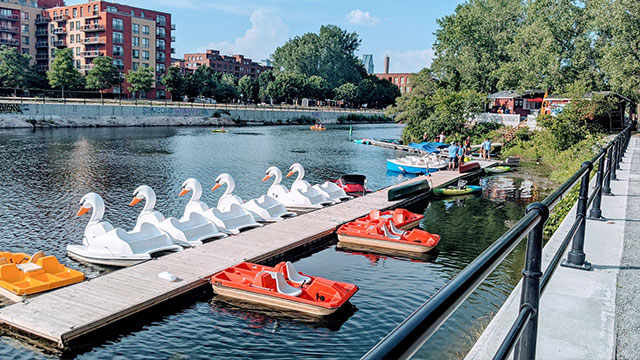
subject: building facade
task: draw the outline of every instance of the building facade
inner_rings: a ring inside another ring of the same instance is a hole
[[[383,80],[387,80],[398,87],[402,95],[411,93],[412,89],[411,79],[412,73],[390,73],[389,69],[390,67],[390,59],[388,55],[384,59],[384,73],[372,74],[379,78]]]
[[[208,50],[204,53],[189,53],[184,55],[184,60],[186,71],[194,71],[199,67],[207,65],[217,72],[228,73],[240,78],[246,75],[257,78],[261,72],[271,69],[271,67],[264,66],[247,58],[242,55],[235,55],[229,56],[220,54],[219,50]]]
[[[369,74],[373,74],[374,72],[374,66],[373,55],[371,54],[364,54],[362,58],[362,61],[368,75]]]
[[[93,59],[104,56],[111,57],[115,66],[124,74],[131,70],[136,70],[140,67],[152,68],[157,77],[151,90],[140,97],[164,99],[168,97],[160,80],[171,63],[171,55],[174,51],[170,45],[175,40],[170,32],[176,28],[171,22],[171,14],[99,0],[90,0],[86,3],[67,6],[55,6],[44,10],[36,28],[37,47],[36,60],[40,66],[47,66],[53,61],[55,50],[61,48],[70,48],[73,52],[75,68],[86,73],[93,68]],[[111,88],[112,93],[130,95],[123,77],[121,85]]]

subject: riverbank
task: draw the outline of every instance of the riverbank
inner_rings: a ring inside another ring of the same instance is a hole
[[[209,106],[204,107],[194,106],[185,107],[171,106],[151,106],[83,104],[49,104],[27,103],[0,103],[0,128],[39,128],[62,127],[128,127],[151,126],[229,126],[294,125],[320,123],[324,124],[349,123],[390,122],[378,112],[346,111],[338,111],[298,108],[220,108]]]

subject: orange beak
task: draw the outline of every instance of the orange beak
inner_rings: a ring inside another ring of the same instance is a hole
[[[142,200],[136,197],[135,196],[131,202],[130,202],[129,206],[134,206],[140,202]]]
[[[287,178],[291,176],[295,173],[294,171],[290,171],[286,176]]]
[[[81,207],[77,213],[77,216],[81,216],[86,214],[90,209],[91,208],[87,208],[82,206]]]
[[[268,178],[269,180],[271,176],[267,174],[262,180],[263,182],[268,180]]]
[[[221,187],[221,184],[218,183],[217,182],[211,190],[214,191],[220,187]]]
[[[179,196],[183,196],[189,192],[189,190],[183,188],[181,192],[180,191]]]

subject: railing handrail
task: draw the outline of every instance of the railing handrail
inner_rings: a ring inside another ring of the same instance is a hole
[[[526,262],[523,279],[522,297],[520,311],[517,318],[493,359],[504,359],[508,357],[517,342],[521,345],[515,359],[535,357],[535,352],[539,298],[552,276],[569,244],[573,239],[573,247],[564,266],[576,268],[583,268],[589,264],[584,259],[583,247],[586,218],[586,209],[590,203],[594,204],[590,218],[595,213],[600,220],[600,196],[607,191],[608,180],[615,177],[615,171],[629,140],[632,125],[629,125],[595,155],[592,160],[586,162],[556,190],[541,202],[529,205],[526,215],[440,289],[364,355],[361,359],[411,358],[460,305],[512,251],[528,233]],[[542,238],[543,227],[550,210],[581,181],[576,220],[544,273],[541,272]],[[599,163],[596,186],[589,197],[589,177],[595,162]]]

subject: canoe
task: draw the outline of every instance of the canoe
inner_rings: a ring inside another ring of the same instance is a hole
[[[425,217],[419,214],[413,213],[405,209],[398,208],[398,209],[381,212],[380,210],[373,210],[366,216],[354,221],[358,222],[377,225],[387,221],[392,220],[395,226],[400,229],[405,230],[413,228],[419,225],[420,221]]]
[[[337,232],[339,242],[345,244],[354,245],[415,253],[426,253],[432,250],[439,242],[440,236],[423,230],[417,229],[409,231],[405,231],[395,228],[392,219],[387,222],[376,224],[372,224],[361,222],[352,222],[342,225]]]
[[[482,191],[482,187],[473,185],[465,185],[462,189],[452,188],[433,188],[433,194],[441,196],[455,196],[471,194]]]
[[[419,193],[427,192],[431,188],[427,180],[422,180],[414,182],[407,184],[393,187],[388,190],[388,201],[392,201],[399,200],[413,196]]]
[[[60,264],[54,255],[45,256],[43,252],[38,252],[31,256],[21,253],[0,252],[0,294],[7,296],[12,300],[17,301],[22,297],[31,295],[72,284],[84,281],[85,275],[81,272],[66,267]]]
[[[212,129],[211,132],[214,133],[227,133],[228,131],[224,129]]]
[[[511,169],[511,167],[507,166],[497,166],[493,167],[485,168],[485,172],[490,173],[502,173],[509,172]]]
[[[286,310],[298,311],[317,316],[325,316],[334,313],[350,299],[357,291],[358,287],[353,284],[344,283],[298,273],[290,262],[282,262],[274,267],[270,267],[251,263],[244,262],[214,274],[210,279],[215,293],[222,296]]]

